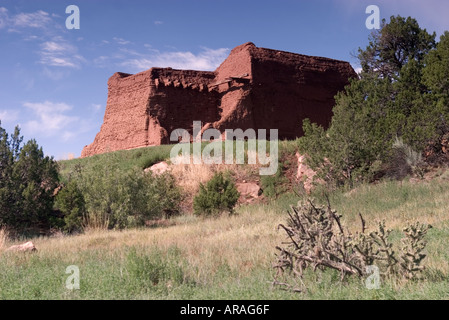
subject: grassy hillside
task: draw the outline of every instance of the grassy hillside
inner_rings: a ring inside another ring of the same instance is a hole
[[[126,170],[137,167],[143,169],[148,167],[158,162],[169,158],[172,145],[162,145],[164,146],[159,146],[129,150],[125,150],[117,151],[105,154],[101,154],[86,158],[80,158],[69,160],[59,161],[60,174],[63,179],[67,179],[67,177],[71,171],[75,170],[76,166],[93,167],[97,164],[105,162],[106,160],[115,162],[119,164],[119,168]]]
[[[298,200],[295,196],[285,196],[272,204],[239,207],[235,216],[206,220],[190,216],[183,216],[170,220],[165,227],[119,231],[91,231],[81,235],[34,239],[38,252],[31,254],[3,252],[0,259],[0,299],[449,299],[449,254],[446,241],[449,237],[449,216],[446,203],[449,195],[449,174],[443,174],[429,182],[386,182],[375,185],[362,186],[349,193],[340,192],[332,195],[331,203],[343,216],[344,223],[353,230],[360,228],[357,213],[362,212],[371,228],[378,219],[385,219],[388,226],[394,229],[392,239],[398,241],[401,229],[410,221],[421,221],[433,224],[428,236],[425,280],[409,282],[394,278],[383,280],[380,290],[369,291],[360,279],[350,279],[345,283],[341,283],[337,272],[308,273],[303,281],[309,289],[306,293],[290,293],[271,286],[274,274],[272,264],[275,260],[275,247],[285,240],[285,235],[276,226],[286,220],[286,208]],[[80,270],[80,290],[70,291],[65,288],[66,268],[70,265],[77,265]],[[5,243],[4,248],[13,243]]]
[[[158,162],[165,160],[169,160],[170,156],[170,152],[174,145],[162,145],[129,150],[124,150],[107,153],[85,158],[81,158],[70,160],[59,161],[60,173],[63,180],[67,179],[68,175],[80,165],[86,168],[96,167],[95,165],[111,161],[118,164],[119,168],[126,170],[137,168],[144,169],[149,167]],[[279,154],[288,153],[293,153],[297,147],[297,141],[279,141]],[[245,164],[247,161],[248,142],[246,140],[244,144],[245,152]],[[222,153],[224,159],[225,153],[224,142],[217,142],[222,145]],[[201,151],[210,143],[204,141],[201,145]],[[236,154],[236,144],[234,140],[233,150],[234,158]],[[269,154],[270,151],[270,145],[268,141],[266,143],[266,149]],[[193,144],[190,144],[190,153],[193,154]]]

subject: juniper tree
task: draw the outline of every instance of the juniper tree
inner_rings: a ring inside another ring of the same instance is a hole
[[[45,156],[42,149],[35,140],[31,140],[22,146],[23,137],[20,134],[20,130],[17,126],[14,132],[10,137],[4,129],[0,127],[0,216],[0,224],[19,231],[23,231],[30,227],[34,227],[40,224],[47,224],[52,213],[53,201],[53,192],[58,183],[57,163],[51,157]]]
[[[309,154],[309,164],[323,178],[335,185],[350,184],[360,180],[369,180],[385,172],[392,161],[393,153],[393,145],[396,138],[400,138],[416,152],[421,153],[430,142],[437,141],[442,134],[448,131],[449,109],[448,97],[449,85],[445,76],[449,70],[449,35],[445,34],[435,50],[435,33],[430,34],[419,26],[415,19],[392,16],[389,23],[384,20],[382,28],[371,35],[369,45],[364,49],[359,49],[359,58],[362,69],[358,79],[352,79],[344,91],[337,94],[333,111],[334,115],[329,128],[325,130],[307,121],[303,122],[304,136],[299,143],[301,153]]]

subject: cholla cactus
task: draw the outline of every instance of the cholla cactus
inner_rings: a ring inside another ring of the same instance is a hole
[[[378,226],[378,231],[370,232],[370,237],[378,247],[378,251],[374,259],[377,264],[381,264],[384,270],[384,274],[390,274],[394,273],[395,266],[398,262],[395,256],[395,252],[393,249],[392,243],[389,242],[389,237],[392,231],[391,229],[387,229],[385,221],[381,221]]]
[[[359,274],[359,276],[363,275],[362,261],[357,253],[351,249],[350,243],[352,239],[350,234],[344,231],[340,221],[340,215],[329,207],[316,206],[312,200],[307,202],[299,203],[297,207],[292,207],[287,226],[281,224],[278,227],[284,229],[288,236],[289,240],[286,248],[276,247],[281,252],[278,256],[278,262],[275,268],[277,268],[279,273],[289,270],[301,277],[304,270],[308,267],[315,269],[331,268],[339,271],[342,279],[347,275]]]
[[[379,249],[375,247],[375,243],[371,237],[362,232],[362,233],[356,235],[350,244],[355,251],[360,255],[364,266],[373,265],[379,253]]]
[[[421,265],[422,260],[427,256],[422,253],[425,248],[427,243],[424,238],[427,232],[432,226],[417,222],[403,229],[405,236],[402,240],[402,245],[403,243],[401,258],[402,262],[400,264],[404,272],[404,276],[408,279],[414,279],[419,278],[420,274],[424,269],[424,266]]]
[[[340,271],[342,281],[347,276],[355,275],[361,277],[366,276],[367,266],[376,265],[383,275],[401,274],[408,279],[416,278],[423,269],[421,262],[427,256],[422,253],[426,245],[424,238],[430,226],[417,223],[404,229],[405,237],[402,241],[402,254],[399,262],[393,246],[389,239],[392,230],[386,228],[385,221],[379,222],[377,230],[366,234],[365,222],[361,214],[362,231],[353,235],[342,227],[340,216],[336,211],[332,210],[328,202],[327,207],[315,205],[313,201],[301,202],[288,213],[289,217],[287,226],[282,224],[278,226],[287,233],[288,239],[285,247],[276,247],[279,252],[277,256],[278,260],[275,266],[278,272],[277,277],[281,275],[285,276],[285,271],[290,271],[290,274],[294,274],[293,281],[300,280],[306,267],[315,270],[328,268]],[[280,285],[294,291],[302,291],[303,289],[294,288],[292,285],[275,280],[273,284]]]

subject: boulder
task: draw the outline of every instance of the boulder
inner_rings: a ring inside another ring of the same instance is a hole
[[[296,156],[298,160],[298,164],[297,177],[296,175],[297,180],[301,183],[303,183],[304,189],[309,195],[313,187],[314,178],[316,174],[316,172],[306,165],[305,160],[305,156],[298,153],[296,153]]]
[[[240,194],[239,202],[242,203],[250,203],[254,201],[259,198],[262,192],[261,188],[255,183],[243,182],[241,183],[236,183],[236,187],[238,191]]]
[[[155,175],[160,175],[164,173],[168,170],[169,166],[167,162],[163,161],[158,163],[157,163],[150,167],[144,170],[145,173],[151,172]]]

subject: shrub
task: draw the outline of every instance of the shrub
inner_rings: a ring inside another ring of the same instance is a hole
[[[76,182],[73,180],[68,183],[68,185],[62,188],[57,195],[55,199],[54,208],[59,211],[63,214],[63,229],[69,232],[80,230],[82,226],[83,219],[86,213],[84,197],[79,188]]]
[[[229,177],[225,177],[223,173],[221,172],[215,174],[210,181],[208,181],[206,185],[200,184],[200,189],[198,194],[194,199],[194,214],[208,216],[215,215],[225,211],[232,213],[240,195],[234,183]]]
[[[150,174],[145,174],[138,168],[127,170],[120,168],[112,156],[91,166],[79,167],[76,171],[71,173],[72,178],[75,179],[85,199],[87,225],[93,227],[121,228],[141,226],[149,219],[157,219],[166,216],[170,216],[178,212],[182,195],[180,189],[176,186],[174,178],[168,173],[158,176]]]
[[[283,163],[279,163],[278,171],[273,175],[267,175],[261,176],[261,187],[265,196],[269,198],[275,199],[279,198],[277,197],[289,190],[288,186],[289,180],[283,173],[283,170],[285,170],[285,167]]]
[[[177,186],[175,177],[168,172],[158,176],[147,174],[144,178],[144,197],[146,205],[145,212],[146,218],[158,218],[163,217],[167,218],[179,214],[180,208],[180,204],[183,198],[182,190]]]
[[[408,145],[404,143],[402,139],[396,137],[393,147],[392,154],[389,162],[389,167],[387,171],[387,175],[391,176],[398,179],[402,179],[406,176],[410,174],[414,174],[422,179],[424,177],[425,169],[425,164],[422,158],[421,153],[416,152]]]

